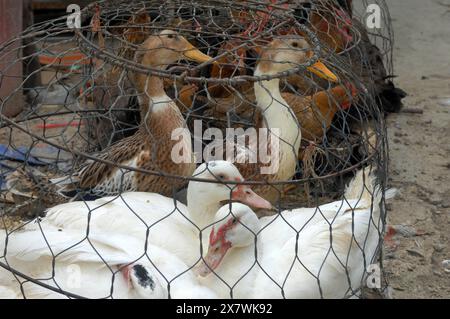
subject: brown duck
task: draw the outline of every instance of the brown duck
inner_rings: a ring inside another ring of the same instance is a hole
[[[137,132],[132,136],[125,138],[105,149],[97,155],[101,159],[119,164],[162,173],[185,176],[190,176],[195,168],[190,137],[183,140],[187,145],[182,149],[189,154],[181,154],[186,161],[179,163],[175,163],[172,158],[172,150],[175,145],[179,144],[179,140],[172,140],[172,133],[178,129],[184,129],[186,125],[183,117],[173,100],[166,95],[162,78],[153,75],[137,74],[134,78],[135,85],[139,93],[138,98],[141,110],[141,116],[142,122]],[[69,184],[60,179],[64,188],[70,190],[74,188],[92,190],[95,195],[100,196],[119,193],[125,191],[138,191],[155,192],[166,195],[172,195],[174,190],[182,186],[184,182],[153,175],[132,171],[126,171],[105,163],[94,161],[87,161],[71,179]],[[137,54],[137,59],[142,64],[156,69],[163,70],[169,65],[183,59],[194,61],[201,63],[209,61],[211,58],[198,50],[183,37],[174,31],[165,30],[156,35],[150,36],[143,44]]]

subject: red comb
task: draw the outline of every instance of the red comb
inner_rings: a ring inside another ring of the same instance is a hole
[[[354,99],[358,94],[358,92],[356,88],[352,83],[348,82],[344,84],[346,85],[345,86],[350,93],[352,97],[351,99],[349,96],[344,97],[347,99],[341,104],[341,108],[344,110],[345,110],[349,109],[354,101]],[[347,93],[346,94],[347,96]]]
[[[352,96],[355,97],[359,94],[358,93],[356,86],[353,83],[349,82],[348,81],[345,85],[348,90],[350,91]]]

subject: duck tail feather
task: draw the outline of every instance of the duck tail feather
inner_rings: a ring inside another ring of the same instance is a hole
[[[76,176],[70,175],[72,176],[64,176],[50,179],[50,181],[54,186],[55,184],[55,191],[62,196],[67,198],[71,198],[76,194],[78,182],[79,182],[79,178]]]
[[[346,199],[359,199],[363,205],[368,206],[362,208],[366,208],[370,207],[372,203],[377,206],[381,203],[383,194],[381,186],[377,180],[376,171],[370,166],[358,171],[347,187],[344,195]],[[389,188],[391,189],[384,190],[384,199],[387,200],[394,198],[398,194],[398,189],[394,188]]]
[[[394,188],[390,188],[385,191],[385,199],[388,200],[395,198],[395,196],[399,193],[398,189]]]
[[[348,199],[361,199],[370,202],[376,191],[378,187],[375,186],[376,180],[376,176],[374,171],[372,167],[367,167],[358,171],[354,178],[350,182],[345,191],[345,197]]]

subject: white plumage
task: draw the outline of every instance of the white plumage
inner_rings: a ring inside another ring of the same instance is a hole
[[[188,193],[188,207],[172,199],[157,194],[136,192],[125,193],[119,196],[102,198],[94,201],[74,202],[59,205],[48,210],[46,216],[37,223],[31,223],[23,227],[25,231],[11,236],[8,243],[8,250],[12,257],[16,258],[18,264],[25,262],[24,257],[39,260],[37,264],[44,265],[49,272],[52,268],[50,263],[52,255],[42,236],[39,228],[45,229],[50,235],[55,237],[55,241],[49,245],[55,255],[55,249],[66,249],[70,247],[71,258],[78,262],[85,262],[86,255],[95,259],[106,258],[110,262],[116,261],[116,254],[120,253],[121,258],[117,263],[124,264],[140,259],[144,254],[144,246],[147,242],[149,249],[146,254],[159,260],[151,260],[162,273],[156,272],[155,276],[160,278],[160,282],[164,285],[170,284],[171,298],[210,298],[214,296],[207,288],[201,287],[194,289],[196,280],[189,269],[201,260],[201,244],[207,245],[207,236],[201,243],[200,238],[200,229],[195,226],[204,227],[212,222],[222,200],[228,200],[233,197],[234,185],[205,183],[192,181],[189,186]],[[196,178],[219,179],[225,181],[243,180],[236,166],[222,160],[201,165],[196,171]],[[241,193],[254,203],[271,204],[256,196],[247,186],[241,187]],[[91,246],[92,241],[98,241],[100,246],[105,244],[109,250],[98,249],[94,251]],[[35,268],[31,265],[25,273],[35,273]],[[58,267],[66,267],[65,261],[58,260]],[[41,275],[39,271],[34,275]],[[46,260],[40,260],[41,256]]]
[[[237,186],[218,183],[211,183],[191,181],[188,187],[188,206],[167,197],[154,193],[132,192],[122,194],[118,196],[102,198],[94,201],[73,202],[55,206],[47,211],[46,217],[40,223],[66,229],[87,230],[89,225],[89,230],[92,235],[107,233],[122,234],[132,236],[142,242],[148,241],[153,244],[169,251],[177,256],[190,267],[196,264],[200,259],[200,231],[213,222],[216,213],[220,206],[221,201],[232,199],[234,190]],[[202,179],[230,181],[243,180],[242,176],[234,165],[225,161],[215,161],[200,166],[195,172],[194,176]],[[241,191],[253,199],[258,196],[252,192],[248,186],[239,186],[246,188]],[[260,204],[270,206],[270,203],[258,198]],[[244,201],[249,197],[244,197],[240,200]],[[201,242],[207,244],[207,238]]]
[[[188,267],[171,253],[151,244],[145,250],[145,242],[129,236],[116,234],[93,235],[77,230],[67,230],[37,223],[28,225],[28,230],[9,234],[7,252],[1,262],[6,261],[12,268],[53,287],[81,296],[91,298],[167,298],[170,292],[170,298],[216,298],[215,292],[199,285],[194,275],[190,272],[183,273]],[[0,297],[18,298],[22,297],[19,281],[8,271],[0,269]],[[25,298],[67,298],[63,295],[30,282],[23,284]],[[2,232],[1,244],[5,243],[6,232]]]
[[[112,284],[114,298],[161,298],[169,295],[173,298],[339,298],[357,295],[367,266],[373,262],[378,244],[384,230],[380,215],[382,193],[373,176],[360,171],[347,188],[344,199],[314,208],[301,208],[259,219],[248,206],[237,203],[225,205],[212,218],[215,207],[206,205],[207,215],[197,211],[192,219],[193,211],[171,199],[156,194],[138,193],[126,193],[117,197],[105,198],[90,202],[77,202],[60,205],[50,210],[42,221],[28,224],[25,231],[9,234],[6,257],[13,268],[52,285],[60,284],[62,289],[88,297],[108,297]],[[138,284],[130,285],[134,276],[128,281],[121,274],[120,268],[129,264],[145,268],[153,283],[151,291]],[[21,294],[17,281],[8,271],[0,270],[0,293],[6,298]],[[75,264],[82,270],[82,288],[74,289],[64,284],[71,276],[65,270]],[[23,286],[31,297],[54,297],[55,293],[29,283]],[[205,264],[200,261],[200,232],[189,220],[202,220],[204,225],[211,224],[202,231]],[[194,189],[206,184],[211,194],[218,190],[205,183],[194,182]],[[387,191],[384,197],[391,198],[395,192]],[[51,273],[55,260],[55,274]],[[6,238],[0,238],[3,246]],[[114,273],[117,280],[111,281]],[[201,207],[193,205],[190,209]],[[190,270],[195,265],[195,271]]]
[[[379,215],[382,195],[379,186],[373,186],[374,178],[360,171],[347,188],[345,199],[314,208],[301,208],[257,220],[248,216],[255,215],[247,206],[239,204],[232,204],[232,214],[240,219],[240,225],[232,232],[228,231],[224,238],[231,246],[219,266],[214,270],[214,274],[204,269],[202,283],[216,291],[221,298],[230,297],[230,287],[233,287],[233,298],[341,298],[358,295],[364,276],[366,267],[374,261],[375,253],[383,233],[383,225]],[[224,206],[218,214],[223,219],[215,227],[216,232],[231,219],[229,206]],[[387,191],[386,198],[393,197],[394,191]],[[255,247],[254,232],[258,234]],[[210,249],[204,260],[209,258]],[[216,255],[210,260],[218,260]],[[246,221],[241,220],[245,215]]]
[[[88,241],[85,233],[70,232],[52,227],[34,224],[29,226],[29,230],[16,232],[9,234],[7,249],[1,261],[18,271],[45,284],[88,298],[163,298],[168,294],[155,274],[153,266],[146,260],[138,258],[125,249],[129,238],[122,236],[90,236]],[[13,291],[16,298],[24,297],[33,299],[38,298],[68,298],[63,295],[30,282],[24,281],[18,275],[16,279],[12,273],[0,268],[0,285],[4,291]],[[148,276],[147,287],[141,286],[132,268],[138,264]],[[3,230],[0,234],[0,249],[4,249],[6,234]],[[133,272],[130,276],[126,278],[124,270],[128,267],[127,272]],[[23,293],[19,281],[23,282]]]

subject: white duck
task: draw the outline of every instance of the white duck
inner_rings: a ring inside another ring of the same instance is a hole
[[[154,245],[149,245],[145,248],[144,243],[131,236],[106,233],[89,234],[87,240],[85,230],[64,230],[37,222],[32,225],[33,229],[11,233],[8,239],[7,252],[3,259],[14,269],[45,284],[79,296],[90,298],[135,298],[158,299],[170,297],[175,298],[217,298],[216,294],[209,289],[200,285],[194,275],[190,272],[182,273],[187,267],[176,256]],[[23,283],[23,294],[19,282],[9,271],[1,269],[0,274],[0,297],[11,298],[66,298],[65,295],[30,282]],[[5,243],[4,239],[0,246],[3,251]]]
[[[221,205],[222,201],[233,200],[240,201],[256,208],[271,209],[271,204],[253,192],[249,186],[243,185],[226,184],[227,181],[237,182],[245,180],[234,165],[225,161],[214,161],[200,165],[193,176],[199,179],[214,181],[222,183],[212,183],[197,181],[190,181],[187,193],[187,207],[171,198],[153,193],[130,192],[114,197],[108,197],[89,202],[72,202],[56,206],[48,210],[46,216],[41,220],[41,224],[53,226],[64,230],[73,229],[82,230],[86,233],[89,226],[89,235],[108,233],[131,235],[143,243],[147,240],[152,244],[167,250],[177,256],[190,267],[196,264],[201,259],[200,246],[200,234],[202,229],[214,222],[214,217]],[[207,240],[203,240],[203,244],[207,245]]]
[[[373,186],[374,177],[360,171],[346,189],[345,199],[314,208],[302,208],[290,211],[285,211],[276,216],[266,217],[259,220],[250,208],[238,203],[224,206],[219,211],[217,217],[219,221],[211,230],[209,247],[203,263],[196,270],[199,275],[204,278],[201,283],[217,292],[220,298],[342,298],[355,295],[360,287],[367,265],[372,263],[383,229],[383,224],[380,218],[380,208],[382,196],[379,186]],[[388,198],[394,195],[394,191],[389,191],[384,195]]]
[[[35,230],[16,231],[8,235],[7,242],[5,231],[0,232],[0,249],[5,252],[0,261],[14,269],[28,276],[54,288],[87,298],[144,298],[151,299],[167,297],[167,291],[162,285],[152,264],[146,260],[131,259],[127,251],[116,245],[115,241],[127,243],[127,238],[123,236],[89,236],[89,243],[85,238],[85,234],[63,231],[47,225],[41,229],[39,225],[34,224]],[[60,298],[68,298],[67,296],[24,279],[3,268],[0,268],[0,298],[25,298],[29,299]]]

